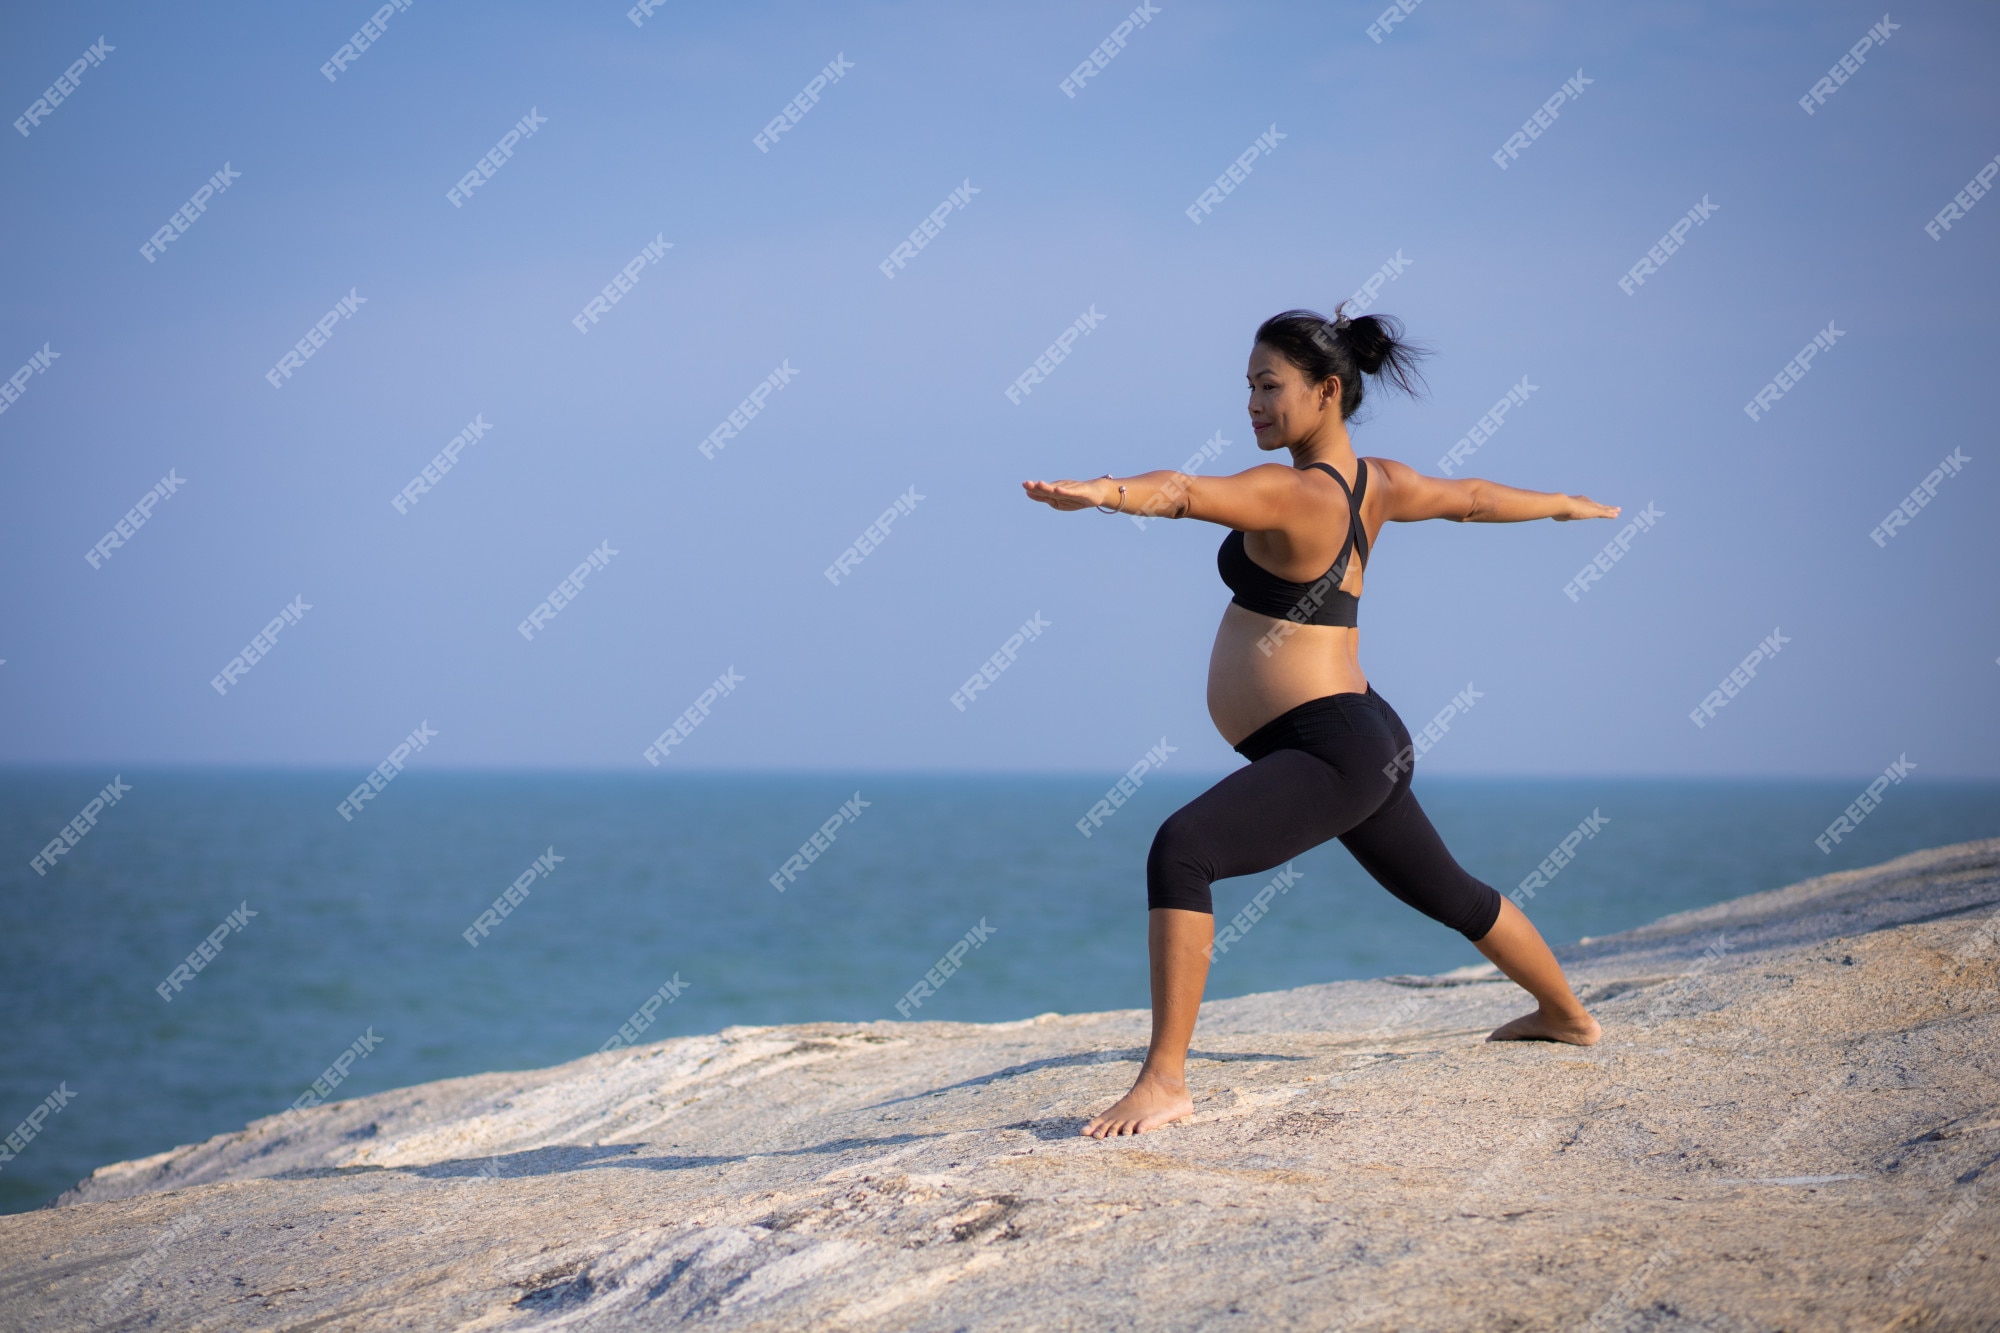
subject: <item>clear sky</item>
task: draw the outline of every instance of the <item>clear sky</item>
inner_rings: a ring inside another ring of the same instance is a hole
[[[0,762],[372,765],[422,722],[438,732],[423,764],[649,768],[640,753],[728,670],[743,680],[667,758],[674,768],[1126,769],[1164,737],[1188,770],[1234,766],[1202,704],[1208,646],[1227,597],[1213,568],[1220,528],[1051,511],[1021,498],[1019,480],[1175,467],[1218,438],[1217,470],[1255,463],[1242,375],[1255,325],[1287,306],[1330,307],[1399,257],[1375,304],[1434,347],[1428,399],[1372,398],[1356,447],[1429,470],[1514,385],[1534,387],[1469,461],[1469,473],[1660,513],[1576,599],[1563,591],[1623,524],[1419,525],[1385,531],[1366,580],[1361,659],[1376,687],[1419,726],[1470,685],[1477,698],[1424,761],[1433,772],[1873,775],[1903,754],[1926,776],[2000,776],[2000,458],[1993,454],[2000,199],[1924,229],[2000,150],[2000,9],[1974,2],[1891,10],[1846,3],[1608,5],[1426,1],[1371,37],[1382,4],[1159,3],[1072,96],[1060,85],[1133,11],[1127,4],[659,6],[635,24],[621,0],[555,5],[412,3],[333,67],[375,6],[62,4],[13,11],[0,61],[0,111],[35,118],[0,141],[0,377],[28,368],[0,430]],[[1038,613],[1049,624],[963,712],[949,696]],[[615,554],[530,641],[516,626],[604,544]],[[222,695],[210,683],[295,598],[310,608]],[[391,501],[473,419],[491,428],[402,513]],[[1019,403],[1005,389],[1088,311],[1103,317]],[[1780,650],[1701,728],[1688,715],[1774,633]],[[712,458],[699,445],[779,366],[795,372]],[[823,574],[884,509],[922,497],[836,586]],[[1829,325],[1831,346],[1753,421],[1744,406]],[[571,321],[655,239],[669,242],[587,330]],[[350,293],[361,301],[274,387],[266,373]],[[233,178],[150,259],[141,248],[226,165]],[[1618,283],[1691,210],[1706,217],[1631,292]],[[448,195],[531,112],[534,131],[459,203]],[[166,476],[181,479],[122,544],[85,557]],[[831,63],[842,71],[775,141],[753,141]],[[940,231],[888,278],[879,265],[958,190]],[[1937,468],[1933,497],[1880,544],[1869,534]],[[1263,137],[1241,180],[1194,222],[1186,210]],[[33,106],[76,61],[84,70],[58,105]]]

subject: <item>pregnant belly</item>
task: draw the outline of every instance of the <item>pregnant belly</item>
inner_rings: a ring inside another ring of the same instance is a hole
[[[1298,625],[1251,612],[1232,602],[1227,606],[1212,649],[1206,698],[1212,721],[1225,741],[1233,746],[1267,722],[1301,703],[1331,694],[1365,691],[1369,686],[1358,664],[1358,630],[1349,627]]]

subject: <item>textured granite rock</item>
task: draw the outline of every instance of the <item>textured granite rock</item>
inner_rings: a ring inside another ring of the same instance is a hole
[[[2000,1158],[2000,839],[1940,849],[1691,912],[1563,951],[1563,960],[1607,1032],[1598,1047],[1483,1043],[1486,1031],[1525,1008],[1519,991],[1483,971],[1316,986],[1208,1004],[1196,1035],[1193,1119],[1135,1139],[1088,1141],[1076,1129],[1129,1085],[1147,1028],[1145,1011],[1053,1016],[1006,1024],[883,1023],[733,1029],[588,1057],[553,1069],[448,1080],[321,1107],[147,1159],[102,1167],[48,1210],[0,1218],[0,1326],[267,1328],[1166,1329],[1961,1329],[2000,1327]]]

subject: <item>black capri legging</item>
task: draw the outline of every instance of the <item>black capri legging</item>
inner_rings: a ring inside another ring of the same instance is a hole
[[[1401,720],[1371,686],[1365,694],[1341,693],[1307,701],[1265,724],[1233,748],[1252,761],[1171,815],[1156,833],[1147,862],[1148,907],[1213,912],[1211,884],[1217,879],[1262,873],[1336,836],[1364,868],[1395,897],[1477,942],[1499,917],[1501,894],[1465,871],[1450,854],[1411,791],[1411,739]]]

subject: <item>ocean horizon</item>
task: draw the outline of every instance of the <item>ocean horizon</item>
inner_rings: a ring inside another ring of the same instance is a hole
[[[332,1100],[448,1077],[559,1064],[625,1039],[645,1042],[739,1025],[909,1019],[984,1022],[1146,1005],[1144,857],[1159,821],[1221,775],[1157,772],[1086,836],[1077,827],[1118,774],[406,771],[349,821],[335,810],[354,782],[345,770],[105,766],[0,770],[0,834],[14,851],[0,873],[0,998],[14,1017],[0,1071],[0,1121],[11,1127],[61,1088],[66,1102],[0,1171],[0,1212],[38,1208],[100,1164],[150,1155],[284,1110],[357,1043]],[[1908,779],[1827,853],[1814,841],[1866,785],[1863,779],[1420,776],[1416,790],[1455,854],[1473,874],[1510,893],[1581,824],[1596,828],[1524,907],[1557,949],[1682,911],[1929,847],[2000,834],[2000,782]],[[1482,960],[1466,940],[1395,901],[1333,842],[1299,857],[1265,916],[1212,965],[1208,999],[1345,979],[1442,971]],[[129,788],[51,868],[29,862],[116,772]],[[930,996],[897,1007],[933,963],[971,933],[959,970]],[[1273,874],[1218,883],[1218,919],[1236,914]]]

